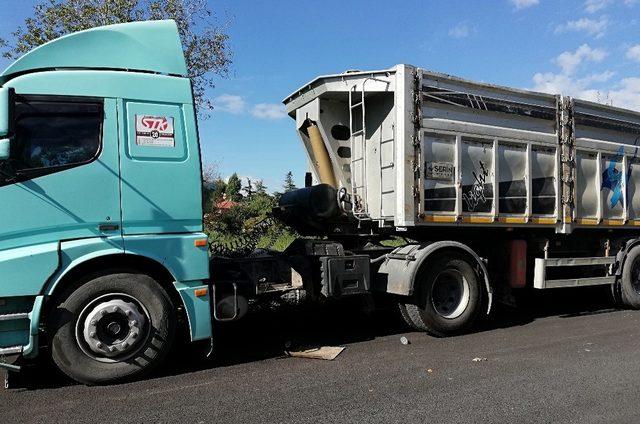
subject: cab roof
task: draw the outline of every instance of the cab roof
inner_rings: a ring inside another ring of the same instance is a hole
[[[0,74],[0,83],[21,74],[43,70],[58,69],[99,69],[139,71],[182,76],[187,76],[187,69],[176,24],[173,20],[159,20],[109,25],[69,34],[41,45],[19,58]]]

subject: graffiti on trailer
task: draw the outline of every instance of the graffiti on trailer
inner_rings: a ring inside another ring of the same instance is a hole
[[[601,190],[608,189],[612,191],[612,195],[610,201],[610,208],[614,208],[618,202],[623,207],[622,190],[622,172],[616,168],[616,164],[621,163],[624,155],[624,146],[620,146],[615,155],[611,160],[607,168],[603,171],[602,176]],[[631,162],[636,158],[638,150],[637,144],[640,139],[640,136],[634,141],[635,149]],[[628,183],[631,173],[631,164],[630,162],[627,172],[625,183]]]
[[[473,212],[478,205],[482,202],[484,204],[487,200],[485,196],[484,190],[484,186],[489,172],[486,168],[485,164],[480,160],[479,163],[481,170],[479,174],[474,171],[472,174],[475,180],[471,188],[467,193],[463,193],[462,196],[467,204],[469,211]]]

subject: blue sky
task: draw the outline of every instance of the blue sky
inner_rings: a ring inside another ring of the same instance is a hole
[[[341,72],[348,69],[379,69],[405,63],[480,81],[569,95],[640,110],[640,0],[553,0],[413,1],[394,2],[373,0],[275,1],[227,0],[209,2],[221,23],[227,25],[234,56],[231,78],[218,80],[216,88],[208,93],[217,105],[212,117],[200,122],[200,134],[205,162],[216,163],[223,177],[237,171],[240,175],[263,179],[270,190],[279,190],[286,171],[293,171],[299,186],[303,181],[306,159],[291,119],[285,115],[280,102],[285,96],[317,75]],[[34,2],[26,0],[0,0],[0,36],[5,36],[30,15]],[[0,69],[9,64],[0,58]]]

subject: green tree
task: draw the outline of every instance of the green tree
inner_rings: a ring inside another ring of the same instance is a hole
[[[217,178],[217,179],[213,181],[213,188],[211,193],[211,197],[214,203],[220,202],[224,199],[227,185],[225,181],[221,178]]]
[[[255,193],[254,186],[253,182],[252,181],[249,177],[246,178],[247,182],[247,185],[242,188],[242,190],[247,198],[252,198]]]
[[[215,194],[216,187],[216,183],[220,178],[218,173],[216,164],[208,164],[203,167],[202,181],[203,180],[202,188],[203,192],[203,203],[205,214],[207,211],[211,211],[216,201]]]
[[[237,202],[242,199],[241,191],[242,187],[241,181],[237,174],[238,173],[233,173],[229,178],[227,182],[225,191],[227,199]]]
[[[285,193],[288,192],[295,190],[297,188],[294,182],[293,175],[294,174],[290,171],[286,174],[284,182],[283,187]]]
[[[199,113],[204,117],[212,108],[212,103],[206,96],[206,89],[214,87],[214,76],[227,77],[232,60],[232,53],[229,46],[229,40],[225,27],[217,24],[215,16],[208,6],[206,0],[45,0],[34,7],[33,15],[25,19],[24,24],[11,33],[12,42],[0,37],[0,47],[5,58],[14,59],[42,44],[69,33],[104,25],[145,20],[174,19],[177,24],[188,69],[188,75],[192,81],[195,104]]]
[[[259,195],[263,195],[267,194],[267,188],[264,183],[262,179],[260,179],[255,182],[254,189],[255,193]]]

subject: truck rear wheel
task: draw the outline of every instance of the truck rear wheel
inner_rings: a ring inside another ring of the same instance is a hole
[[[626,256],[622,271],[619,292],[622,303],[629,308],[640,309],[640,246],[636,246],[629,250]]]
[[[61,371],[78,382],[90,385],[112,383],[139,377],[154,368],[163,360],[170,348],[175,332],[175,315],[168,295],[156,281],[147,275],[123,272],[100,276],[92,279],[75,290],[66,293],[52,312],[49,326],[52,358]]]
[[[401,306],[406,313],[405,321],[413,327],[439,337],[454,335],[466,332],[472,328],[481,312],[483,292],[480,279],[472,265],[466,257],[456,254],[450,254],[436,259],[421,270],[415,282],[415,295],[412,303],[406,303]]]

